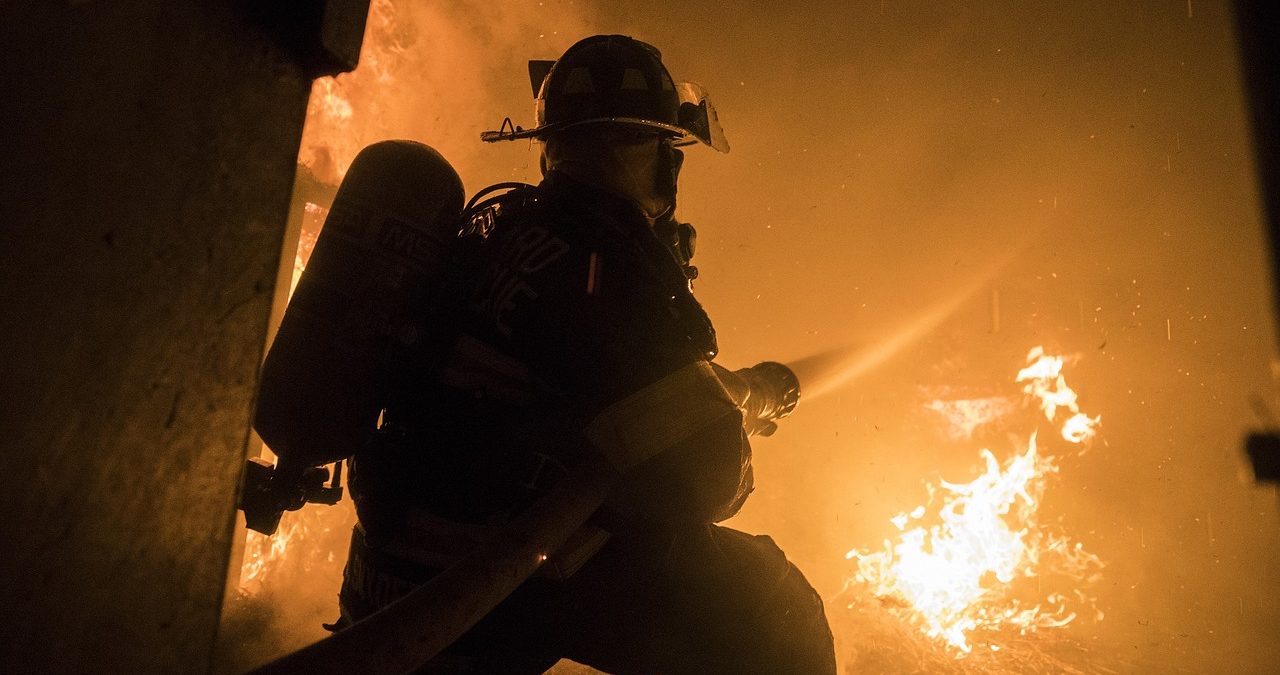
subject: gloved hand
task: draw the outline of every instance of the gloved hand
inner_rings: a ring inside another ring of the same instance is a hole
[[[763,362],[749,368],[731,371],[713,363],[712,366],[734,401],[743,412],[744,426],[750,435],[770,436],[777,429],[776,421],[789,415],[798,403],[800,392],[800,384],[795,374],[785,365],[775,362]]]

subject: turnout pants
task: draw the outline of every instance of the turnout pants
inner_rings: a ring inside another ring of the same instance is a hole
[[[541,673],[564,657],[609,673],[631,674],[793,673],[807,675],[835,674],[833,642],[819,595],[771,539],[713,525],[696,525],[655,533],[616,532],[598,553],[566,581],[534,576],[421,673]],[[440,571],[382,555],[366,547],[357,529],[340,597],[344,621],[357,621]]]

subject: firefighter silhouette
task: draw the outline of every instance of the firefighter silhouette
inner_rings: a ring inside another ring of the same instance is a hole
[[[276,481],[282,485],[314,466],[350,455],[350,490],[359,513],[340,595],[342,622],[359,621],[449,567],[541,496],[582,457],[603,455],[622,478],[599,512],[529,580],[427,668],[426,672],[540,673],[564,657],[613,673],[835,673],[832,640],[819,596],[771,539],[715,525],[737,512],[753,488],[749,435],[771,432],[799,401],[799,383],[785,366],[769,362],[733,373],[713,363],[718,348],[711,322],[693,294],[695,231],[674,218],[683,146],[699,143],[728,152],[716,113],[699,85],[673,82],[656,48],[626,36],[586,37],[556,61],[531,61],[530,78],[536,97],[536,125],[526,129],[507,121],[485,141],[540,140],[544,180],[538,185],[502,184],[483,190],[463,208],[461,183],[446,162],[427,147],[403,141],[372,145],[352,165],[264,368],[255,426],[281,458]],[[414,226],[414,214],[429,214],[430,227]]]

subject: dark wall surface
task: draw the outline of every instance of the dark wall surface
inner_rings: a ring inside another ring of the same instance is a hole
[[[73,2],[0,4],[0,41],[6,49],[0,75],[0,354],[0,425],[5,485],[0,494],[0,596],[0,671],[202,672],[208,669],[230,548],[235,488],[243,463],[252,398],[280,256],[287,206],[310,81],[304,70],[232,2]]]

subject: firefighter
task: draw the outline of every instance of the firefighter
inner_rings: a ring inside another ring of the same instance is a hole
[[[712,325],[692,294],[694,230],[674,219],[682,145],[699,142],[728,151],[713,110],[697,85],[675,84],[652,45],[613,34],[580,40],[555,63],[531,62],[539,123],[529,130],[509,125],[484,137],[491,141],[531,138],[542,142],[543,182],[476,199],[463,220],[475,245],[460,275],[451,340],[399,389],[371,446],[352,460],[351,489],[360,516],[340,595],[343,622],[360,620],[448,567],[500,525],[538,499],[579,458],[600,452],[621,474],[620,486],[593,520],[534,576],[428,668],[429,672],[540,673],[565,657],[611,673],[835,673],[832,640],[820,598],[772,540],[715,525],[736,513],[753,488],[749,433],[769,433],[799,398],[798,382],[785,367],[771,362],[732,373],[712,363],[718,349]]]

